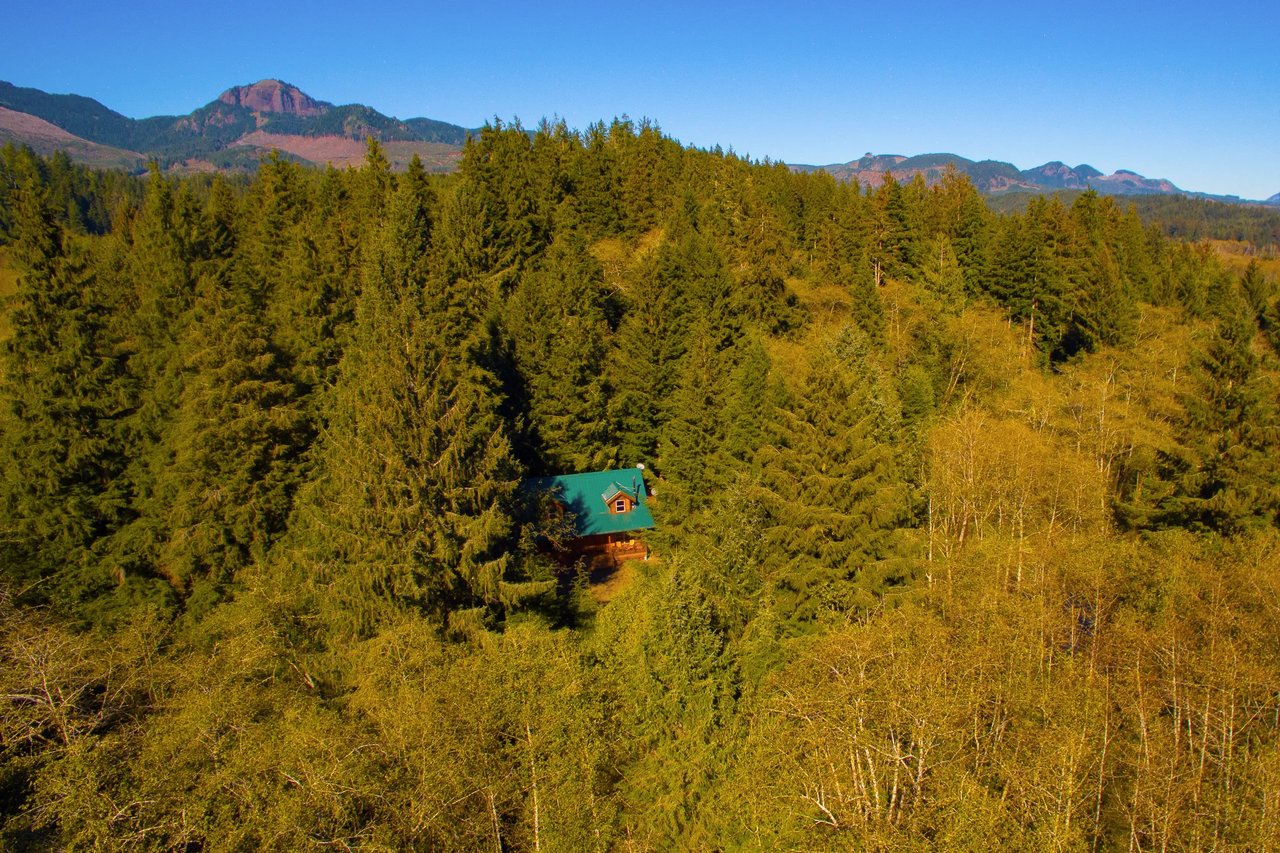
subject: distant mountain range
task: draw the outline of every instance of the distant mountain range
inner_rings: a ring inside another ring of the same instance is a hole
[[[208,104],[185,116],[160,116],[137,120],[123,116],[92,99],[76,95],[57,95],[0,81],[0,141],[31,145],[39,153],[64,150],[72,159],[92,165],[140,170],[152,159],[165,168],[187,171],[252,169],[271,150],[308,163],[344,166],[362,162],[368,136],[380,140],[393,164],[403,167],[416,152],[432,171],[449,171],[455,167],[469,129],[428,118],[394,119],[359,103],[339,106],[312,98],[297,88],[278,80],[264,80],[251,85],[232,87]]]
[[[416,153],[432,171],[449,171],[455,168],[470,129],[429,118],[395,119],[362,104],[336,105],[315,99],[293,86],[278,80],[263,80],[251,85],[231,87],[213,101],[187,115],[130,119],[89,98],[76,95],[57,95],[0,81],[0,142],[25,143],[41,154],[64,151],[74,160],[96,166],[140,171],[153,159],[164,168],[181,171],[250,170],[270,151],[311,164],[353,165],[363,161],[367,137],[378,139],[394,166],[403,167]],[[920,174],[931,184],[952,168],[968,177],[981,192],[992,195],[1020,192],[1037,193],[1090,188],[1111,195],[1183,195],[1239,203],[1239,197],[1186,192],[1165,179],[1150,179],[1125,169],[1107,175],[1088,165],[1072,167],[1057,161],[1026,170],[995,160],[974,161],[954,154],[874,155],[869,153],[856,161],[823,166],[791,165],[798,172],[824,170],[839,179],[877,186],[887,171],[901,182]],[[1280,207],[1279,192],[1264,202],[1252,202]]]
[[[1083,190],[1091,188],[1102,194],[1125,196],[1136,195],[1182,195],[1233,203],[1250,203],[1280,206],[1280,193],[1263,202],[1248,202],[1236,196],[1213,195],[1182,190],[1166,179],[1150,179],[1128,170],[1120,170],[1108,175],[1086,164],[1071,167],[1058,160],[1022,171],[1010,163],[991,160],[975,161],[949,153],[926,154],[909,157],[898,155],[875,155],[868,153],[860,159],[846,163],[821,166],[791,165],[792,170],[803,172],[823,170],[842,180],[857,180],[861,183],[878,186],[887,172],[900,182],[910,181],[919,173],[930,184],[940,180],[949,168],[967,176],[980,192],[991,195],[1019,192],[1041,193],[1062,190]]]

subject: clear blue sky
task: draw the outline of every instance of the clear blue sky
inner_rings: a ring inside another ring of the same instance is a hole
[[[53,92],[83,94],[131,117],[186,113],[214,99],[224,88],[268,77],[284,79],[317,98],[337,103],[361,102],[400,118],[423,116],[474,127],[495,116],[534,125],[543,116],[560,116],[575,128],[623,114],[656,119],[666,133],[688,145],[722,146],[753,157],[814,164],[846,162],[867,152],[909,154],[945,151],[976,159],[1001,159],[1025,169],[1052,160],[1166,178],[1185,189],[1263,199],[1280,192],[1280,1],[1053,3],[1040,2],[880,3],[643,2],[403,2],[217,3],[9,0],[4,8],[0,79]]]

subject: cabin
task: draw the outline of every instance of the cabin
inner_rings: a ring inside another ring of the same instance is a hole
[[[647,504],[650,499],[643,478],[643,467],[533,478],[524,482],[522,488],[529,495],[547,499],[548,509],[562,522],[554,543],[548,538],[547,546],[562,563],[571,564],[582,558],[590,567],[615,566],[624,559],[647,559],[650,552],[638,534],[656,526]]]

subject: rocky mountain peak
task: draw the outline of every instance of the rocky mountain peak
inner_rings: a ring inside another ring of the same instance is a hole
[[[328,111],[331,105],[315,100],[297,88],[279,80],[269,79],[246,86],[239,86],[228,89],[219,96],[218,100],[227,105],[245,107],[255,112],[288,114],[303,117],[312,117],[321,115]]]

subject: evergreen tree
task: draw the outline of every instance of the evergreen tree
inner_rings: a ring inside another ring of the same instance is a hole
[[[624,218],[621,202],[621,177],[616,144],[611,144],[609,133],[601,121],[589,126],[584,134],[582,154],[578,161],[573,178],[575,191],[573,202],[576,207],[577,216],[587,234],[596,237],[612,236],[621,232]]]
[[[619,149],[619,162],[621,177],[618,197],[626,232],[633,235],[645,233],[664,219],[668,211],[666,205],[671,197],[670,189],[677,180],[678,159],[672,156],[673,143],[663,136],[659,127],[646,118],[636,126],[626,119],[614,121],[609,133],[611,143]]]
[[[304,393],[309,417],[319,422],[322,390],[331,385],[353,316],[359,285],[355,204],[348,178],[330,167],[319,180],[310,203],[296,213],[300,218],[291,226],[291,239],[281,247],[285,255],[266,312],[271,328],[271,342],[278,349],[295,382]]]
[[[763,443],[766,429],[773,419],[773,386],[769,383],[770,360],[759,338],[752,335],[737,349],[738,362],[731,374],[725,401],[723,418],[725,422],[725,452],[733,467],[741,468],[750,465]]]
[[[905,280],[913,277],[919,265],[919,232],[909,196],[922,194],[923,182],[904,187],[887,171],[880,186],[874,191],[872,209],[873,214],[872,259],[877,285],[886,276]]]
[[[673,497],[677,511],[695,509],[717,492],[727,486],[725,458],[723,452],[726,428],[724,411],[728,369],[727,354],[719,351],[706,319],[701,317],[691,329],[689,349],[684,358],[679,384],[672,394],[670,417],[662,429],[658,448],[661,471],[671,487],[665,494]]]
[[[713,327],[712,311],[718,319],[727,305],[728,293],[720,277],[702,294],[702,304],[695,308],[694,301],[698,284],[690,279],[701,255],[692,259],[667,242],[656,252],[635,266],[629,278],[625,301],[626,311],[618,327],[608,375],[611,386],[616,389],[610,412],[619,442],[619,461],[626,465],[655,460],[659,435],[670,414],[671,399],[680,379],[679,367],[685,355],[689,325],[697,310],[704,312]],[[725,331],[716,327],[712,333],[718,347],[727,340]]]
[[[165,532],[156,557],[158,571],[177,589],[194,597],[196,607],[206,606],[249,563],[262,560],[287,519],[303,429],[293,387],[282,375],[282,368],[260,331],[265,327],[244,294],[229,293],[216,279],[205,279],[181,344],[186,378],[173,424],[164,441],[172,451],[172,467],[155,489],[154,502],[145,512],[162,521]]]
[[[480,135],[469,137],[460,168],[460,172],[489,236],[483,243],[480,259],[481,271],[507,282],[544,249],[549,241],[552,210],[545,206],[549,200],[540,191],[531,140],[520,124],[504,125],[498,122],[481,130]]]
[[[197,280],[201,274],[221,274],[227,258],[213,258],[208,253],[228,248],[214,239],[221,227],[207,218],[187,184],[176,188],[155,171],[149,179],[144,202],[130,230],[127,259],[120,274],[135,293],[136,305],[130,330],[136,347],[128,362],[131,381],[136,385],[137,401],[127,421],[128,478],[132,504],[129,520],[112,538],[103,557],[119,576],[157,577],[159,548],[169,535],[164,516],[165,498],[173,474],[174,448],[171,441],[187,378],[180,342],[190,321]]]
[[[1068,255],[1070,226],[1066,211],[1056,197],[1051,202],[1038,197],[1032,200],[1025,215],[1007,219],[996,250],[996,271],[994,295],[1016,323],[1025,324],[1037,349],[1046,357],[1061,352],[1060,345],[1070,330],[1074,289],[1070,260]]]
[[[130,398],[121,349],[108,332],[112,307],[99,284],[94,257],[58,225],[44,188],[30,181],[18,191],[14,251],[22,273],[9,315],[12,332],[4,347],[3,390],[4,405],[2,501],[6,544],[13,550],[6,560],[6,571],[16,572],[24,587],[37,579],[54,577],[53,584],[35,592],[72,610],[83,600],[110,590],[115,580],[101,570],[89,549],[122,522],[127,501],[120,423]]]
[[[937,299],[944,311],[950,314],[957,314],[964,306],[966,285],[964,275],[949,238],[940,234],[933,242],[928,251],[928,257],[924,264],[922,279],[924,285]]]
[[[1197,360],[1195,378],[1183,400],[1186,413],[1182,441],[1191,451],[1190,461],[1177,481],[1177,491],[1163,503],[1167,522],[1232,534],[1280,521],[1280,477],[1272,457],[1280,432],[1274,383],[1261,371],[1258,357],[1252,351],[1254,328],[1242,311],[1219,323],[1210,344]]]
[[[1080,195],[1072,205],[1071,214],[1075,226],[1071,251],[1072,271],[1072,309],[1069,329],[1057,346],[1060,354],[1068,356],[1080,351],[1093,351],[1103,344],[1120,345],[1131,339],[1136,321],[1136,311],[1113,247],[1114,236],[1118,229],[1118,215],[1111,198],[1103,199],[1091,190]]]
[[[514,529],[511,512],[519,472],[512,457],[494,376],[484,367],[488,330],[466,282],[440,278],[430,255],[431,213],[423,182],[403,179],[391,201],[387,224],[366,253],[353,337],[341,361],[317,480],[309,486],[303,508],[301,543],[328,622],[339,634],[368,635],[406,609],[428,616],[444,629],[475,627],[489,615],[547,587],[512,584]]]
[[[536,270],[524,276],[507,305],[506,323],[514,342],[516,361],[524,389],[533,453],[543,471],[558,473],[601,469],[616,463],[617,450],[608,412],[611,390],[605,378],[606,365],[615,352],[607,317],[610,298],[603,284],[601,269],[579,238],[568,236],[556,239]]]
[[[877,596],[906,579],[899,557],[895,531],[907,522],[908,502],[891,447],[876,439],[878,410],[870,382],[857,376],[833,353],[831,358],[813,366],[770,430],[769,440],[755,459],[761,473],[760,501],[766,512],[766,553],[773,555],[767,572],[780,615],[798,628],[831,615],[855,614],[873,607]]]

